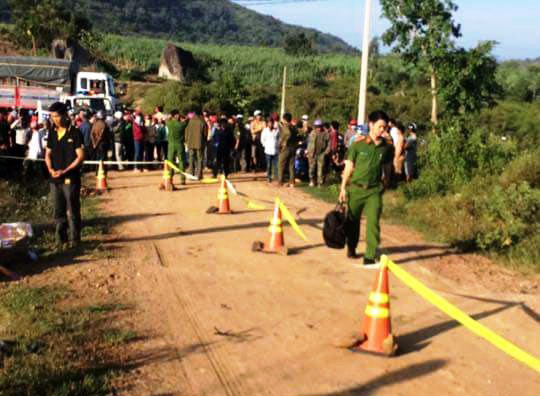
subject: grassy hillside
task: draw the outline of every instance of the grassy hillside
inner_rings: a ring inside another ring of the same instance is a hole
[[[313,40],[316,49],[323,52],[352,52],[353,48],[337,37],[314,30],[286,24],[272,17],[262,15],[226,0],[80,0],[66,1],[74,9],[87,16],[98,31],[124,34],[128,33],[167,38],[183,41],[222,44],[237,44],[276,47],[281,47],[287,34],[304,33]],[[5,22],[9,20],[7,0],[0,0],[0,22]]]
[[[343,54],[326,54],[315,57],[299,58],[286,55],[282,49],[235,45],[198,44],[183,42],[174,43],[193,52],[200,62],[206,65],[209,76],[212,80],[219,80],[223,72],[230,74],[241,76],[243,82],[250,85],[280,84],[282,77],[283,68],[286,64],[289,69],[289,81],[294,84],[321,81],[334,76],[356,76],[359,71],[359,57]],[[103,57],[116,66],[119,70],[135,74],[156,73],[158,69],[161,53],[168,40],[114,35],[104,35],[102,41],[96,46]]]

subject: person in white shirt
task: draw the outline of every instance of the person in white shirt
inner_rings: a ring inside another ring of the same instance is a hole
[[[47,131],[38,124],[37,120],[31,120],[30,127],[26,132],[25,141],[28,148],[26,158],[23,165],[25,177],[27,178],[41,174],[42,175],[46,175],[46,174],[43,162],[39,161],[44,158],[45,150],[45,144]]]
[[[261,134],[261,143],[263,146],[266,159],[267,175],[268,183],[272,183],[272,179],[277,177],[278,153],[279,134],[279,130],[278,123],[272,119],[268,119],[265,124],[265,126]]]

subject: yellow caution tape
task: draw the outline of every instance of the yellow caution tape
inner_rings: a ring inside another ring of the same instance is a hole
[[[264,205],[258,204],[252,201],[246,200],[243,201],[247,203],[247,207],[250,209],[257,210],[263,210],[267,208]]]
[[[232,182],[228,181],[230,180],[225,180],[227,186],[231,192],[232,193],[235,195],[238,195],[238,193]]]
[[[234,186],[233,183],[228,180],[225,180],[226,183],[228,188],[233,195],[240,196],[240,197],[244,202],[246,204],[247,208],[254,210],[263,210],[267,208],[263,205],[259,204],[249,199],[249,197],[245,194],[238,192]]]
[[[195,181],[199,179],[195,176],[190,174],[183,171],[178,168],[175,164],[168,160],[165,160],[165,163],[170,167],[180,173],[184,175],[187,179]],[[212,184],[217,183],[220,181],[218,179],[214,178],[204,178],[200,181],[205,184]]]
[[[197,179],[198,178],[181,170],[172,162],[168,160],[163,161],[170,167],[178,172],[182,174],[188,179],[196,181]]]
[[[214,184],[219,182],[220,181],[216,178],[203,178],[201,181],[202,183],[207,184]]]
[[[510,356],[526,365],[534,370],[540,372],[540,359],[536,358],[505,339],[483,325],[476,321],[442,297],[438,295],[422,283],[400,267],[394,263],[386,256],[382,256],[381,261],[386,263],[389,269],[395,276],[423,298],[474,333],[492,344]]]
[[[296,222],[294,218],[282,201],[278,198],[276,198],[276,202],[278,202],[281,211],[286,220],[288,221],[294,230],[301,238],[307,242],[308,241],[309,241],[305,234],[302,231]]]

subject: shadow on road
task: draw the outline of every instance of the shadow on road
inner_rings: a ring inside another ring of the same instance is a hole
[[[535,311],[526,304],[522,302],[508,301],[504,300],[500,300],[482,297],[466,295],[457,293],[447,293],[457,296],[478,301],[493,303],[507,305],[519,305],[525,314],[535,321],[540,323],[540,314]]]
[[[399,346],[398,355],[404,355],[412,352],[416,352],[428,346],[429,344],[428,340],[440,334],[461,326],[461,324],[453,319],[404,334],[397,337],[397,342]],[[509,302],[500,307],[473,315],[470,316],[476,320],[482,319],[502,312],[515,306],[518,306],[522,303],[514,302]]]
[[[183,230],[175,232],[170,232],[161,234],[144,236],[143,237],[127,238],[118,238],[109,241],[114,243],[125,242],[135,242],[157,240],[162,240],[171,238],[180,237],[226,232],[258,228],[265,229],[268,225],[268,221],[256,222],[243,224],[239,224],[217,227],[211,227],[193,230]],[[307,225],[320,223],[322,219],[307,219],[298,221],[298,225]]]
[[[289,248],[289,255],[295,255],[307,250],[313,249],[326,246],[324,243],[321,243],[317,244],[313,244],[297,247]]]
[[[442,252],[430,254],[421,255],[408,257],[395,260],[391,260],[396,264],[403,264],[413,262],[418,262],[435,258],[440,258],[442,257],[458,255],[459,253],[455,251],[451,250],[447,250]],[[436,247],[431,247],[424,250],[434,249]],[[415,251],[415,249],[411,249],[411,253]],[[381,250],[385,250],[384,248]]]
[[[364,383],[357,386],[336,392],[320,394],[313,394],[310,396],[364,396],[373,395],[381,388],[391,385],[400,383],[429,374],[444,367],[448,361],[440,359],[434,359],[422,363],[414,364],[398,370],[391,371],[376,377]]]

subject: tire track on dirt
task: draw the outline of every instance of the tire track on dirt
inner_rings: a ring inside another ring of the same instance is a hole
[[[196,314],[195,304],[187,292],[180,293],[178,290],[185,290],[184,285],[173,284],[171,277],[162,271],[162,276],[179,306],[182,310],[198,340],[214,372],[226,395],[230,396],[241,395],[249,395],[253,394],[245,389],[245,384],[238,380],[239,376],[233,374],[233,367],[226,362],[226,358],[219,352],[211,347],[212,341],[206,334]],[[171,267],[167,262],[167,256],[162,253],[157,245],[154,242],[154,248],[157,255],[157,259],[161,262],[163,267]]]

